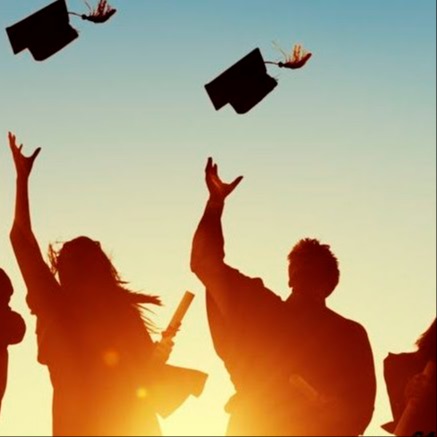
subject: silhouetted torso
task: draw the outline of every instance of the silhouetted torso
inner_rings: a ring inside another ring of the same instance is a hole
[[[81,236],[63,244],[61,251],[49,250],[50,266],[46,263],[32,228],[29,201],[29,178],[36,158],[42,149],[37,148],[31,156],[25,156],[14,135],[9,133],[8,138],[17,174],[15,215],[10,235],[12,246],[21,272],[27,287],[27,303],[37,319],[37,332],[40,362],[48,366],[53,387],[53,430],[55,435],[160,435],[156,414],[150,406],[150,397],[147,391],[149,379],[155,370],[149,360],[153,345],[139,306],[148,303],[159,304],[159,298],[134,293],[125,288],[115,268],[97,241]],[[162,367],[154,359],[155,367]]]
[[[436,374],[435,370],[436,360],[436,321],[423,336],[419,343],[419,349],[417,352],[396,354],[389,354],[384,363],[384,374],[391,405],[394,421],[383,426],[387,431],[393,433],[411,401],[415,403],[416,405],[405,426],[415,432],[421,432],[425,435],[432,433],[436,434],[437,428],[436,412],[437,406],[436,383]],[[433,363],[434,368],[428,375],[429,380],[427,384],[427,389],[421,391],[421,396],[417,399],[410,399],[408,395],[410,385],[414,384],[414,379],[423,373],[430,363]]]
[[[85,301],[80,303],[59,290],[56,297],[48,304],[29,301],[37,317],[37,331],[39,350],[39,361],[48,366],[54,390],[53,407],[53,435],[160,435],[159,425],[146,396],[146,388],[150,378],[149,360],[153,345],[152,341],[135,309],[127,307],[109,295],[100,303]]]
[[[236,389],[236,394],[227,405],[227,411],[231,414],[227,435],[280,436],[351,436],[363,434],[372,417],[376,391],[376,385],[372,351],[365,330],[358,324],[336,314],[325,307],[325,300],[337,286],[339,277],[338,262],[327,246],[314,239],[302,239],[289,254],[289,284],[294,294],[285,302],[265,287],[261,280],[247,277],[225,263],[224,239],[221,220],[227,198],[243,179],[241,175],[229,183],[223,182],[218,173],[218,165],[209,157],[205,169],[205,181],[210,194],[204,212],[194,236],[191,257],[191,269],[206,287],[208,316],[215,349],[224,362]],[[302,48],[296,46],[296,55]]]
[[[25,331],[25,324],[21,316],[17,313],[11,310],[8,306],[0,305],[0,410],[7,383],[8,369],[8,346],[14,344],[20,343],[24,337]]]
[[[350,436],[363,434],[373,414],[376,391],[376,382],[372,352],[366,332],[360,325],[342,317],[321,305],[310,305],[293,294],[286,303],[266,287],[261,280],[248,277],[224,263],[224,241],[221,223],[222,205],[208,204],[193,240],[191,268],[207,288],[207,305],[209,322],[215,348],[227,368],[237,393],[227,405],[227,410],[231,415],[227,435],[254,436]],[[315,389],[327,404],[311,401],[290,382],[295,374]]]
[[[293,296],[286,302],[264,287],[261,280],[246,277],[228,266],[224,271],[226,286],[232,288],[232,312],[223,317],[208,293],[208,314],[215,347],[226,366],[238,393],[230,402],[229,411],[232,415],[227,435],[358,435],[366,428],[372,416],[375,394],[374,370],[372,356],[366,333],[360,325],[344,318],[323,306],[313,307]],[[292,388],[290,377],[294,374],[298,374],[325,396],[339,398],[344,402],[350,402],[354,408],[344,414],[341,422],[335,423],[317,416],[317,411],[309,403],[302,394]]]

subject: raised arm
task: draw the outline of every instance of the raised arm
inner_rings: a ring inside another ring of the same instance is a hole
[[[12,228],[10,234],[11,243],[24,280],[28,290],[28,303],[32,311],[36,313],[51,305],[52,293],[60,287],[51,272],[48,266],[44,261],[37,241],[32,230],[29,202],[29,195],[28,184],[33,165],[41,149],[37,148],[30,157],[25,157],[22,152],[23,145],[17,146],[15,134],[9,133],[8,138],[10,147],[15,165],[17,175],[16,182],[16,197],[15,214]]]
[[[220,288],[218,283],[221,279],[220,276],[227,267],[224,262],[224,240],[221,219],[223,212],[226,198],[231,194],[244,177],[238,177],[231,183],[224,183],[220,178],[218,174],[218,166],[209,157],[205,171],[206,175],[206,183],[209,193],[209,198],[203,215],[194,236],[191,257],[191,269],[198,277],[208,289],[211,293],[216,294],[219,302],[223,300],[223,296],[218,296],[219,291],[214,291]]]

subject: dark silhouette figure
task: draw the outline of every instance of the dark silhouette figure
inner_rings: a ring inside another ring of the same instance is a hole
[[[10,299],[13,293],[13,286],[8,276],[3,269],[0,268],[0,411],[7,384],[8,366],[8,346],[20,343],[22,341],[25,334],[26,328],[23,318],[17,313],[11,310],[9,305]]]
[[[157,347],[148,333],[151,325],[141,312],[141,304],[160,304],[158,297],[135,293],[126,288],[113,265],[101,248],[99,243],[87,237],[80,237],[65,243],[59,251],[50,250],[51,268],[45,263],[32,229],[29,207],[28,182],[35,159],[39,153],[39,148],[29,157],[22,155],[22,146],[17,146],[13,134],[8,135],[17,173],[17,185],[15,218],[10,236],[14,251],[28,290],[27,302],[37,320],[38,361],[48,367],[53,388],[53,435],[98,436],[118,435],[123,436],[153,436],[160,435],[155,398],[162,397],[162,393],[156,393],[156,382],[162,375],[169,376],[168,366],[164,366],[172,346],[161,341]]]
[[[373,356],[366,332],[362,326],[335,313],[326,307],[325,300],[335,288],[339,279],[337,261],[327,246],[312,239],[301,240],[289,254],[289,284],[293,292],[285,302],[264,286],[261,279],[247,277],[224,262],[224,240],[221,221],[225,200],[241,181],[241,176],[228,185],[219,178],[217,165],[209,158],[206,169],[206,181],[210,196],[205,211],[194,237],[191,262],[191,268],[207,288],[207,311],[215,349],[225,364],[236,390],[227,407],[230,418],[227,434],[243,436],[355,436],[363,434],[371,419],[373,413],[376,387]]]
[[[384,373],[391,405],[394,421],[383,426],[384,429],[393,434],[402,436],[417,433],[421,435],[428,435],[436,432],[436,320],[417,342],[418,349],[415,353],[389,354],[384,363]]]

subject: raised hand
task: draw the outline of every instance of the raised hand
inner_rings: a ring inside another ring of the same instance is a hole
[[[237,177],[234,181],[230,183],[226,183],[221,180],[218,174],[218,166],[214,163],[212,158],[208,158],[208,159],[205,171],[206,177],[206,182],[210,195],[210,199],[213,201],[223,202],[229,194],[231,194],[235,188],[236,188],[243,178],[243,176]]]
[[[8,134],[9,144],[13,157],[18,177],[28,178],[32,170],[34,162],[41,150],[40,146],[29,156],[24,156],[22,152],[23,144],[17,145],[16,136],[10,132]]]

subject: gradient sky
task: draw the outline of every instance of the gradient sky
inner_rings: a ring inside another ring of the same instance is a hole
[[[7,238],[13,215],[14,171],[6,144],[8,130],[15,132],[28,151],[41,144],[43,148],[34,169],[31,188],[34,228],[43,250],[53,241],[65,241],[83,233],[101,241],[121,273],[133,288],[161,295],[167,306],[156,311],[155,320],[163,329],[186,288],[198,294],[179,334],[171,363],[207,370],[210,376],[203,398],[189,401],[162,425],[165,435],[223,435],[227,419],[222,406],[233,392],[226,371],[212,348],[205,313],[203,287],[189,271],[190,243],[206,199],[202,170],[208,156],[215,157],[226,180],[242,174],[246,177],[228,202],[224,219],[228,262],[249,275],[263,277],[265,284],[282,296],[287,296],[286,255],[294,243],[303,236],[314,236],[330,244],[340,260],[342,281],[329,303],[332,308],[366,326],[373,345],[379,381],[376,411],[367,435],[381,435],[380,425],[391,418],[382,373],[382,361],[388,352],[411,350],[418,335],[428,327],[436,313],[436,188],[435,184],[436,110],[436,6],[434,0],[366,0],[274,0],[168,1],[112,0],[119,11],[106,25],[98,26],[73,18],[72,23],[80,32],[80,38],[43,63],[35,62],[28,51],[14,57],[5,32],[0,38],[0,265],[10,274],[16,289],[12,306],[26,317],[28,332],[23,344],[10,349],[10,377],[0,423],[0,435],[51,435],[51,389],[46,368],[37,364],[33,319],[24,302],[25,289]],[[296,71],[269,70],[279,81],[278,87],[247,115],[239,116],[229,106],[216,113],[202,86],[257,46],[268,60],[282,59],[271,43],[274,39],[286,50],[299,41],[314,54],[304,69]],[[0,24],[3,29],[50,2],[40,0],[0,0]],[[82,0],[69,0],[70,10],[85,11]]]

